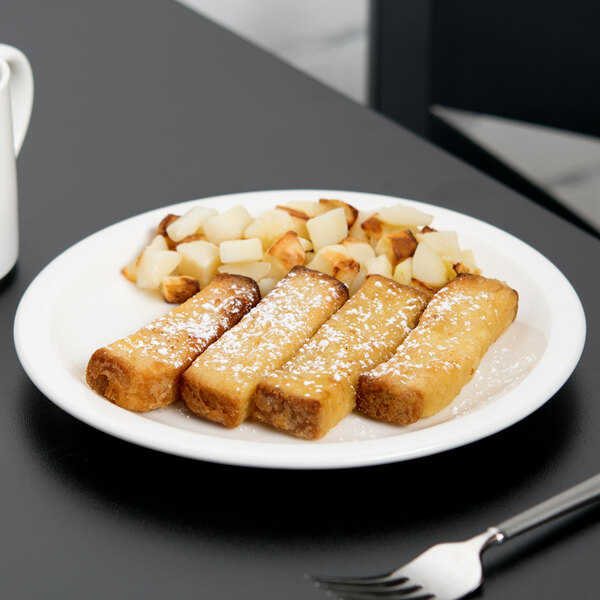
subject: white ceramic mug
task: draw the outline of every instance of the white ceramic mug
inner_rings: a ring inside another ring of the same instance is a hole
[[[11,46],[0,44],[0,278],[4,277],[16,263],[19,246],[16,159],[26,135],[33,103],[33,78],[30,64],[23,53]]]

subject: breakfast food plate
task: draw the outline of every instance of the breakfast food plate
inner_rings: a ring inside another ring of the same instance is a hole
[[[234,194],[181,203],[141,214],[106,228],[77,243],[52,261],[33,281],[22,298],[15,320],[15,342],[19,359],[32,381],[51,401],[81,421],[124,440],[175,455],[228,464],[276,468],[344,468],[400,461],[437,453],[481,439],[520,421],[545,403],[564,383],[579,361],[585,337],[585,317],[578,296],[560,271],[536,250],[502,230],[468,216],[432,205],[382,195],[330,190],[286,190]],[[471,248],[484,275],[505,281],[519,293],[519,310],[515,322],[489,350],[476,373],[451,405],[434,416],[405,427],[379,422],[352,413],[319,441],[300,440],[250,421],[233,430],[197,418],[179,403],[145,413],[133,413],[114,405],[92,391],[85,382],[85,367],[94,350],[133,332],[170,309],[159,295],[135,287],[120,274],[124,263],[137,255],[166,213],[182,214],[198,203],[222,211],[241,204],[254,214],[291,201],[323,198],[337,198],[365,211],[402,203],[433,215],[436,229],[457,231],[462,248]]]

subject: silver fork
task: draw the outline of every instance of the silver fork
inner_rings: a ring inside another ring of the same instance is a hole
[[[465,541],[435,545],[404,566],[387,574],[368,577],[345,577],[311,576],[315,584],[332,596],[345,600],[424,600],[432,598],[439,600],[457,600],[477,589],[483,581],[481,554],[486,548],[503,542],[542,524],[600,499],[600,473],[583,482]]]

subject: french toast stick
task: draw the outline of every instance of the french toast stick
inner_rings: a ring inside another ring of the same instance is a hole
[[[133,334],[95,351],[87,366],[86,378],[88,385],[98,393],[121,407],[136,411],[147,411],[155,408],[164,407],[179,398],[179,377],[200,353],[242,318],[261,299],[258,287],[253,280],[239,275],[217,274],[209,285],[197,294],[169,312]]]
[[[461,274],[434,295],[421,317],[419,324],[407,337],[390,360],[379,365],[369,372],[360,376],[357,391],[357,410],[366,416],[393,423],[405,425],[436,413],[448,405],[472,377],[489,347],[506,330],[516,317],[519,295],[505,283],[477,275]]]
[[[255,308],[197,359],[182,377],[182,398],[191,411],[205,418],[232,428],[237,426],[249,416],[251,409],[251,399],[257,385],[265,374],[278,368],[292,356],[298,349],[348,298],[347,288],[338,280],[322,273],[297,266],[292,269]]]
[[[282,368],[266,376],[258,386],[254,397],[253,418],[305,439],[319,439],[352,411],[355,403],[355,388],[359,375],[391,357],[398,346],[416,325],[429,299],[427,294],[379,275],[370,275],[358,290],[299,350]]]

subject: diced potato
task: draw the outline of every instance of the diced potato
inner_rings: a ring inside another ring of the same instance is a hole
[[[326,256],[335,253],[340,253],[350,257],[350,253],[348,249],[340,243],[341,244],[334,244],[323,248],[318,251],[318,253]]]
[[[261,298],[263,298],[271,291],[278,281],[279,280],[274,278],[268,277],[263,277],[258,281],[259,291],[260,289]]]
[[[181,257],[181,262],[178,270],[180,274],[197,278],[202,289],[212,280],[220,263],[220,255],[218,246],[207,241],[194,241],[192,242],[179,244],[177,247],[177,252]]]
[[[352,226],[349,230],[348,236],[352,238],[368,241],[367,233],[362,227],[362,223],[371,217],[375,213],[359,210],[358,216],[356,220]]]
[[[381,221],[377,213],[375,213],[368,218],[361,224],[361,228],[371,245],[375,246],[384,234],[392,233],[398,229],[398,228]]]
[[[137,260],[130,263],[122,268],[121,272],[126,279],[132,283],[136,283],[136,266]]]
[[[452,264],[452,268],[456,275],[457,275],[465,273],[470,273],[470,271],[468,267],[463,263],[459,262]]]
[[[460,262],[464,264],[468,268],[470,273],[475,274],[481,274],[481,270],[477,266],[474,255],[472,250],[467,249],[465,250],[461,250],[460,255]]]
[[[182,241],[187,236],[197,233],[206,220],[218,214],[215,209],[202,206],[195,206],[178,219],[172,221],[166,228],[166,232],[169,238],[176,242]]]
[[[170,213],[163,218],[159,224],[154,235],[158,236],[162,236],[164,238],[167,245],[167,249],[174,250],[176,243],[171,240],[166,232],[166,228],[172,223],[176,220],[180,218],[178,215],[172,214]]]
[[[285,210],[275,209],[263,212],[250,224],[246,228],[244,234],[244,238],[259,238],[265,250],[269,248],[275,241],[288,231],[294,231],[294,224],[290,215]]]
[[[452,275],[464,273],[481,274],[481,270],[477,267],[472,250],[462,250],[458,253],[453,255],[446,255],[442,257],[447,267]]]
[[[263,249],[261,240],[257,238],[249,238],[251,239],[231,240],[222,241],[219,247],[220,255],[220,259],[222,263],[244,262],[260,261],[263,256]]]
[[[412,268],[413,258],[409,257],[402,261],[397,264],[394,270],[393,275],[393,279],[398,282],[405,285],[410,285],[413,275]]]
[[[271,276],[279,278],[285,276],[295,265],[304,265],[305,261],[305,252],[298,236],[294,231],[288,231],[271,245],[268,249],[263,260],[271,265]]]
[[[189,235],[184,238],[180,241],[175,243],[176,242],[171,242],[176,248],[179,244],[184,243],[188,243],[194,241],[208,241],[206,235],[203,233],[195,233],[190,235]],[[168,243],[171,238],[166,238]]]
[[[468,273],[477,275],[481,273],[480,269],[470,263],[466,262],[456,262],[451,265],[453,271],[457,274]]]
[[[430,246],[425,242],[420,242],[418,245],[413,257],[413,278],[435,288],[440,288],[450,281],[451,277],[445,263],[438,253]]]
[[[349,287],[350,287],[355,277],[360,271],[360,264],[351,257],[348,256],[343,258],[338,256],[333,263],[333,276]]]
[[[365,263],[366,274],[377,274],[392,278],[392,266],[389,260],[386,256],[382,254],[382,255],[369,259]]]
[[[170,276],[163,278],[160,284],[160,291],[165,301],[176,304],[180,304],[184,302],[200,291],[200,285],[198,279],[187,276],[179,275],[177,276]]]
[[[276,206],[276,209],[283,210],[289,214],[292,220],[293,227],[292,230],[296,232],[300,237],[305,238],[309,237],[308,231],[306,225],[306,223],[310,217],[306,213],[287,206]]]
[[[271,268],[270,264],[260,261],[255,262],[247,262],[229,263],[218,267],[218,272],[223,273],[228,273],[246,276],[258,281],[269,274]]]
[[[208,218],[203,224],[203,230],[207,237],[207,240],[217,245],[226,240],[240,239],[244,236],[244,232],[253,220],[253,219],[244,206],[238,205],[222,213]],[[259,237],[251,235],[249,237]]]
[[[359,212],[356,208],[349,204],[340,200],[334,199],[320,199],[319,203],[325,206],[328,211],[337,208],[343,208],[346,218],[348,228],[350,229],[356,221],[358,216]]]
[[[367,260],[376,256],[375,250],[372,247],[367,241],[351,237],[347,237],[339,243],[345,247],[350,255],[351,256],[362,265]]]
[[[349,296],[353,295],[364,283],[367,277],[367,273],[366,269],[361,267],[361,268],[354,278],[349,288]]]
[[[383,234],[375,248],[376,255],[384,254],[390,262],[393,268],[400,262],[413,255],[417,247],[418,243],[411,230],[403,230],[395,233]]]
[[[336,208],[323,214],[313,218],[307,222],[307,226],[313,246],[317,251],[329,245],[337,244],[342,240],[347,237],[348,229],[345,213],[343,208]]]
[[[379,218],[382,222],[397,226],[421,226],[428,225],[433,221],[433,216],[425,213],[408,205],[398,204],[392,207],[384,208],[379,211]]]
[[[313,245],[311,241],[309,239],[299,236],[299,241],[302,247],[305,252],[308,252],[313,250]]]
[[[141,254],[136,263],[136,283],[138,287],[148,289],[157,289],[162,279],[172,273],[181,261],[181,258],[177,252],[166,250],[155,250],[147,249]]]
[[[169,250],[168,246],[167,241],[163,235],[156,235],[147,247],[147,249],[156,250]]]
[[[322,214],[328,210],[329,208],[315,201],[301,201],[292,201],[288,202],[285,206],[306,214],[311,218]]]
[[[319,250],[308,267],[322,272],[337,278],[349,287],[360,269],[360,264],[354,259],[350,255],[345,247],[340,245],[331,245]]]
[[[305,211],[297,209],[287,205],[278,205],[274,208],[277,210],[282,210],[286,212],[291,216],[296,217],[303,220],[303,221],[307,221],[310,217]]]
[[[167,302],[181,303],[207,285],[217,272],[239,274],[256,279],[263,297],[295,266],[302,264],[337,278],[348,286],[351,295],[359,289],[370,274],[378,274],[389,277],[405,285],[412,285],[433,294],[460,273],[481,274],[471,250],[460,250],[456,231],[438,231],[429,225],[433,217],[414,208],[401,204],[375,212],[358,211],[351,205],[338,199],[322,199],[318,201],[294,201],[264,212],[254,220],[241,204],[220,214],[212,208],[195,207],[182,216],[169,214],[162,219],[151,242],[135,261],[123,267],[122,274],[141,288],[159,289]]]
[[[441,288],[428,284],[413,277],[410,284],[413,287],[415,287],[431,295],[435,294]]]
[[[166,228],[172,223],[176,220],[180,218],[180,216],[175,214],[169,213],[162,219],[158,226],[156,230],[156,235],[167,235]]]
[[[458,237],[455,231],[436,231],[416,234],[419,241],[424,241],[436,251],[441,256],[456,256],[460,254],[460,250],[458,242]]]
[[[333,267],[332,263],[327,260],[321,253],[316,253],[310,261],[307,261],[306,267],[313,270],[319,271],[328,275],[333,276]]]
[[[137,259],[124,267],[121,272],[130,282],[137,283],[137,268],[142,260],[143,251],[137,258]],[[143,250],[162,251],[171,250],[168,243],[168,238],[167,238],[161,234],[156,234],[148,246]]]

